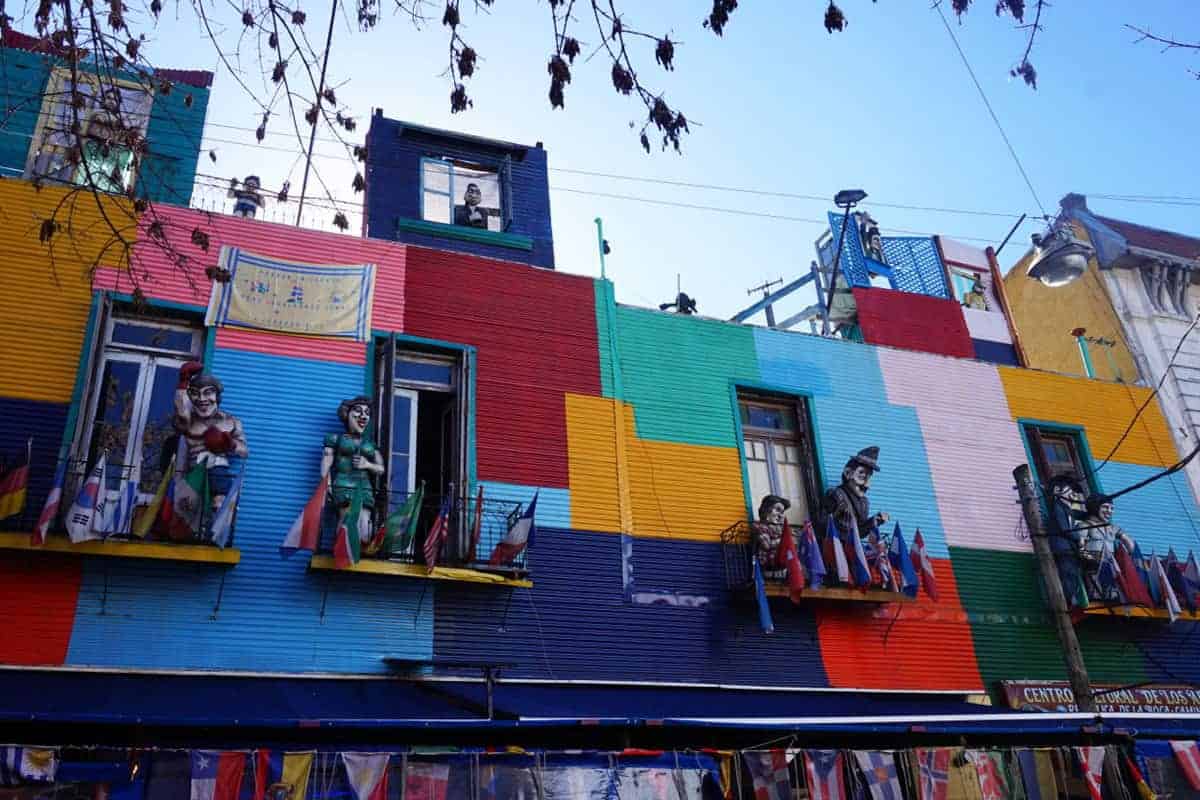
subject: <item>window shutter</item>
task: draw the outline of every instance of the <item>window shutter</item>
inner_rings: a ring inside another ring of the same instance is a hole
[[[513,221],[512,176],[512,160],[511,155],[506,155],[501,165],[500,172],[500,181],[501,185],[503,225],[502,230],[509,231]]]
[[[376,429],[376,448],[383,458],[384,470],[380,482],[384,502],[382,507],[384,517],[390,512],[392,429],[392,389],[394,381],[395,355],[395,334],[390,334],[386,340],[376,343],[375,377]]]

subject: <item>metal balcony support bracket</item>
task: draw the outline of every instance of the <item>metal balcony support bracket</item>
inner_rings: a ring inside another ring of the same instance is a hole
[[[382,659],[387,666],[401,674],[410,675],[426,668],[453,670],[480,670],[485,688],[486,702],[483,706],[472,700],[429,682],[415,682],[421,690],[449,701],[457,707],[476,713],[485,713],[488,721],[500,719],[507,720],[519,720],[519,714],[502,709],[498,711],[495,707],[495,687],[500,675],[500,670],[516,666],[512,663],[496,662],[477,662],[452,659],[418,659],[386,656]]]

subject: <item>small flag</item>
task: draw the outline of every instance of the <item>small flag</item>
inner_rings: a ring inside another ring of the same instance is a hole
[[[340,517],[335,534],[334,549],[335,564],[339,569],[357,564],[360,559],[362,545],[364,541],[369,543],[372,538],[370,527],[370,513],[364,513],[363,491],[354,491],[349,505]]]
[[[899,583],[900,591],[910,597],[916,597],[918,590],[918,577],[901,529],[898,522],[894,529],[888,553],[888,557],[895,571],[899,573]]]
[[[205,514],[211,511],[211,495],[206,461],[198,461],[188,468],[188,454],[186,436],[180,436],[178,442],[175,478],[172,489],[173,503],[171,511],[172,519],[171,530],[177,538],[192,538],[201,532]]]
[[[448,792],[450,765],[446,763],[410,762],[405,773],[402,797],[406,800],[446,800]],[[538,797],[535,785],[529,785],[530,794],[523,794],[516,792],[502,794],[496,793],[495,798],[524,797]],[[486,794],[481,786],[481,800]]]
[[[211,540],[214,545],[222,549],[227,546],[231,533],[242,486],[242,474],[239,473],[214,516],[211,525]]]
[[[846,800],[847,796],[845,785],[843,765],[843,754],[837,750],[805,750],[803,756],[806,779],[811,800]]]
[[[481,535],[484,487],[482,483],[479,484],[476,500],[473,519],[471,528],[470,541],[466,557],[464,560],[467,565],[473,563],[476,558],[478,543]]]
[[[281,796],[289,800],[305,800],[308,795],[308,786],[315,752],[283,752],[261,749],[255,751],[254,768],[254,789],[253,800],[275,800]]]
[[[1105,747],[1100,746],[1074,747],[1092,800],[1103,800],[1101,786],[1105,751]]]
[[[841,545],[842,538],[839,530],[831,514],[827,519],[827,530],[824,544],[826,549],[825,563],[829,565],[832,561],[837,579],[840,583],[847,584],[851,583],[850,571],[844,548]]]
[[[29,783],[53,783],[56,777],[58,764],[58,751],[53,749],[10,746],[0,747],[0,787],[14,787]]]
[[[1200,747],[1195,740],[1171,740],[1170,744],[1180,770],[1184,775],[1190,787],[1194,790],[1200,791]]]
[[[1158,583],[1157,574],[1141,551],[1140,546],[1135,541],[1132,557],[1135,563],[1138,573],[1146,587],[1154,606],[1161,604],[1161,593]]]
[[[1096,580],[1104,596],[1108,596],[1118,584],[1120,576],[1120,567],[1111,549],[1105,548],[1101,558],[1101,562],[1096,576]]]
[[[435,567],[443,544],[448,535],[449,529],[449,518],[454,486],[450,484],[448,492],[444,497],[437,516],[426,535],[423,547],[423,555],[428,570],[432,571]],[[496,553],[493,553],[493,559],[497,559]],[[501,547],[498,543],[497,550]]]
[[[536,533],[535,515],[538,493],[536,490],[533,499],[522,515],[496,546],[488,562],[489,566],[497,566],[510,563],[524,550],[530,546]]]
[[[1117,578],[1119,589],[1124,598],[1125,602],[1141,606],[1153,606],[1154,604],[1144,580],[1143,575],[1144,570],[1139,567],[1130,553],[1124,545],[1117,545],[1115,556],[1119,569]]]
[[[871,584],[871,573],[868,565],[856,519],[852,515],[850,530],[845,541],[847,557],[854,585],[864,590]]]
[[[56,520],[60,506],[65,478],[66,468],[66,459],[58,461],[52,486],[44,504],[31,537],[31,543],[34,547],[43,545],[51,527]]]
[[[927,748],[915,750],[918,767],[918,782],[919,800],[947,800],[949,788],[949,775],[951,752],[950,748]]]
[[[26,501],[32,453],[33,438],[28,438],[27,443],[25,464],[11,470],[0,479],[0,520],[14,516],[23,511]]]
[[[140,538],[145,538],[148,534],[160,513],[170,485],[172,481],[177,455],[173,454],[170,462],[149,505],[143,508],[141,513],[137,518],[131,528],[131,533]]]
[[[192,760],[190,800],[237,800],[247,757],[244,752],[225,752],[206,750],[192,750]]]
[[[884,751],[854,751],[854,756],[861,774],[873,800],[903,800],[897,767],[892,753]]]
[[[1133,780],[1139,796],[1142,800],[1157,800],[1157,796],[1147,782],[1134,761],[1128,754],[1123,752],[1122,755],[1128,772]]]
[[[799,552],[800,558],[806,574],[809,586],[814,589],[822,588],[826,572],[825,564],[815,537],[811,522],[806,522],[800,539]]]
[[[965,755],[974,767],[978,781],[982,800],[1008,800],[1008,791],[1006,782],[1000,768],[996,761],[997,754],[981,750],[966,750]]]
[[[79,491],[68,513],[66,524],[67,530],[72,542],[76,543],[101,538],[95,531],[95,523],[103,518],[104,506],[104,493],[106,489],[106,454],[102,454]]]
[[[890,563],[889,552],[879,541],[877,533],[871,533],[867,548],[868,563],[874,562],[878,573],[880,587],[888,591],[899,592],[899,587]]]
[[[919,529],[917,527],[911,552],[911,560],[914,568],[924,586],[927,595],[936,602],[939,596],[933,564],[927,553],[923,537]]]
[[[298,550],[316,551],[319,543],[321,519],[328,490],[329,476],[324,475],[318,485],[316,490],[293,523],[280,549],[282,555],[289,556]]]
[[[1182,576],[1189,608],[1195,610],[1197,606],[1197,595],[1200,591],[1200,567],[1193,551],[1189,550],[1188,557],[1182,568]]]
[[[1182,611],[1174,591],[1165,572],[1162,559],[1152,556],[1152,560],[1163,601],[1163,604],[1167,611],[1171,622],[1175,621]]]
[[[779,545],[776,555],[777,562],[786,565],[789,596],[793,603],[799,603],[805,586],[805,575],[798,555],[794,536],[789,521],[785,518]]]
[[[107,535],[120,534],[129,532],[132,515],[137,502],[137,486],[133,480],[127,479],[121,483],[117,498],[115,503],[106,503],[106,512],[103,520],[98,523],[97,529]]]
[[[1180,605],[1185,606],[1190,610],[1195,610],[1194,602],[1188,595],[1187,583],[1184,575],[1185,565],[1180,562],[1173,549],[1169,548],[1167,559],[1164,567],[1172,588]]]
[[[781,748],[763,751],[743,751],[743,758],[752,779],[755,800],[791,800],[792,796],[789,765],[786,751]]]
[[[765,589],[765,584],[760,566],[757,559],[753,559],[753,574],[756,600],[758,607],[761,628],[766,635],[774,632],[773,620],[770,611]]]
[[[387,793],[389,753],[373,753],[343,752],[341,755],[347,777],[356,800],[386,800]]]
[[[406,553],[410,549],[416,530],[423,501],[424,482],[422,482],[416,492],[410,493],[401,507],[391,514],[379,528],[367,549],[367,553],[389,559],[393,554]]]

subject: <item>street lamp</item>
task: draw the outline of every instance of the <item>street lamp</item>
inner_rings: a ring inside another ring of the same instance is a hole
[[[1076,239],[1068,227],[1060,224],[1044,235],[1035,234],[1031,237],[1034,247],[1034,256],[1027,271],[1027,277],[1038,280],[1048,287],[1055,288],[1069,284],[1085,273],[1089,259],[1094,253],[1094,249],[1089,245]]]
[[[868,196],[864,190],[858,189],[845,189],[836,193],[834,197],[834,203],[844,210],[838,245],[835,254],[824,316],[822,335],[830,334],[829,318],[835,291],[839,269],[840,257],[848,225],[851,209]]]

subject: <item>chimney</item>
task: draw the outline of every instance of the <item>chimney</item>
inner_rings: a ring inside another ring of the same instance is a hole
[[[1069,193],[1060,200],[1060,205],[1064,212],[1068,212],[1076,210],[1081,210],[1085,212],[1089,212],[1085,195],[1074,193]]]

